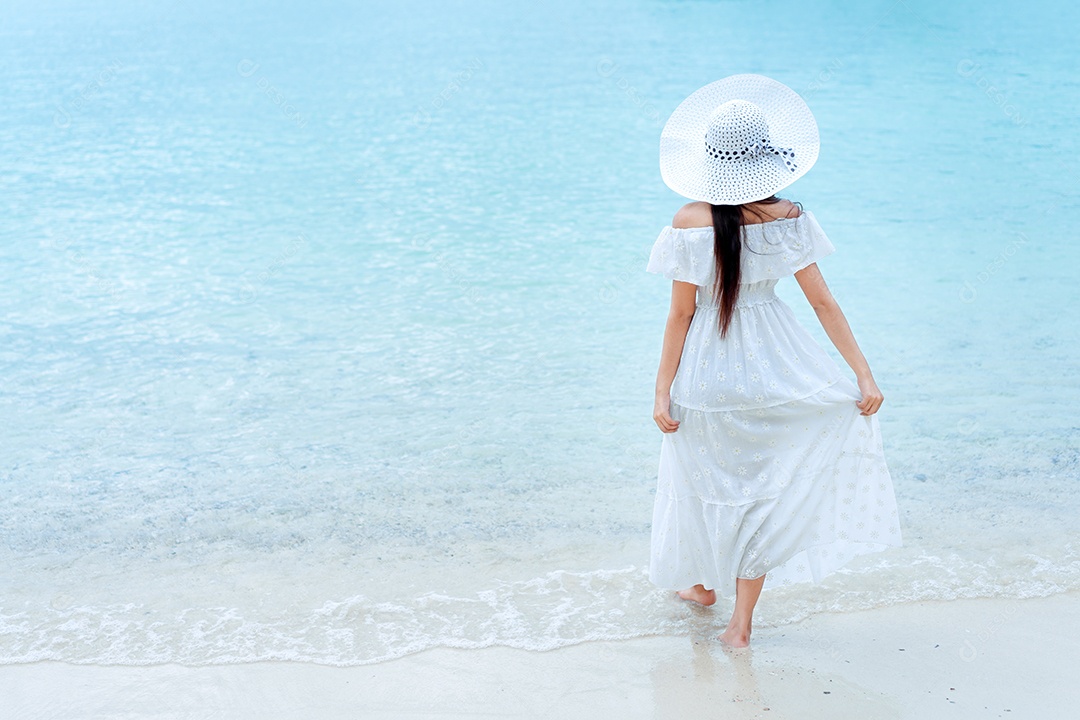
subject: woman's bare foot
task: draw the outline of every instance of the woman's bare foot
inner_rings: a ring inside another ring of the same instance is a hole
[[[732,622],[725,631],[717,638],[724,644],[734,648],[744,648],[749,646],[749,642],[751,630],[750,626],[740,627]]]
[[[705,606],[712,606],[716,601],[716,595],[714,590],[706,590],[701,583],[689,589],[678,591],[678,596],[684,600],[693,601]]]

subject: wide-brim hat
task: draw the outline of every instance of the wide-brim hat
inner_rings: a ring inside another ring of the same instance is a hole
[[[758,74],[736,74],[708,84],[687,97],[673,112],[663,128],[660,145],[660,170],[665,184],[684,197],[713,204],[737,205],[767,198],[801,178],[816,161],[819,153],[819,132],[814,116],[801,96],[779,81]]]

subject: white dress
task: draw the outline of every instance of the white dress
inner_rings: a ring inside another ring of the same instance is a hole
[[[650,581],[661,588],[682,589],[701,584],[727,597],[735,596],[736,578],[756,578],[767,573],[764,587],[795,582],[817,582],[858,555],[902,545],[894,488],[884,456],[877,415],[863,416],[855,405],[862,393],[799,322],[788,305],[774,293],[776,283],[835,250],[810,210],[797,217],[744,226],[739,298],[725,339],[718,334],[718,308],[712,295],[715,268],[712,227],[680,229],[664,227],[653,247],[646,270],[698,285],[697,304],[671,390],[671,417],[681,422],[677,432],[663,434],[651,531]]]

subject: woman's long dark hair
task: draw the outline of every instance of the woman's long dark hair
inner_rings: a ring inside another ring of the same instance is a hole
[[[714,244],[716,268],[716,280],[712,295],[719,300],[719,329],[721,337],[725,337],[732,318],[739,290],[744,210],[768,221],[769,217],[756,212],[747,205],[719,205],[711,204],[711,212],[714,231]],[[773,195],[753,204],[775,204],[783,200]]]

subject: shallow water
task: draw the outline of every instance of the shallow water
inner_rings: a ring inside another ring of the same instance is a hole
[[[187,1],[156,10],[45,2],[6,11],[0,72],[9,100],[0,106],[2,322],[0,409],[0,662],[213,663],[286,658],[342,665],[379,661],[436,645],[547,648],[586,640],[684,632],[689,610],[647,584],[648,530],[661,436],[651,421],[651,393],[667,307],[667,282],[643,272],[650,245],[682,201],[660,182],[656,153],[663,119],[694,88],[734,72],[763,72],[804,95],[822,127],[822,157],[807,176],[780,194],[811,207],[838,250],[820,264],[887,396],[880,420],[900,506],[905,548],[861,559],[817,587],[779,588],[760,603],[758,623],[778,626],[814,614],[929,598],[1047,595],[1080,586],[1077,399],[1076,187],[1074,7],[1039,1],[1015,9],[916,2],[765,9],[754,4],[556,3],[530,8],[494,3],[365,3],[362,8],[229,6]],[[793,280],[777,290],[840,363]]]

